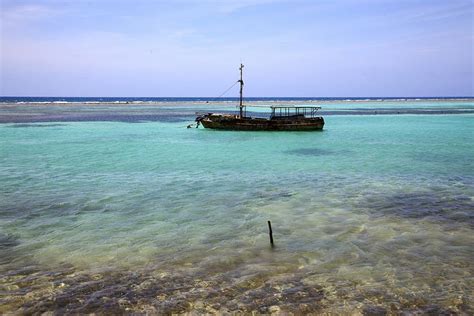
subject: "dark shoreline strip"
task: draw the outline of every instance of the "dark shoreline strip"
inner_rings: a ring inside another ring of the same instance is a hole
[[[57,122],[100,122],[104,121],[137,123],[144,122],[182,122],[194,119],[194,111],[193,112],[174,115],[166,113],[146,114],[135,114],[127,113],[122,114],[118,113],[110,114],[104,113],[91,115],[75,113],[69,113],[50,115],[44,113],[33,115],[17,115],[13,114],[5,115],[0,115],[0,123],[34,123]],[[451,110],[447,109],[441,110],[423,110],[392,109],[388,110],[355,110],[319,111],[320,116],[335,116],[362,115],[366,116],[375,115],[453,115],[474,114],[474,109],[469,109]],[[247,112],[251,116],[265,116],[260,113],[255,113]],[[218,111],[224,113],[235,113],[232,111]]]

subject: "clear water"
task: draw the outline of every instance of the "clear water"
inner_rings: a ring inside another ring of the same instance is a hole
[[[425,110],[413,115],[328,115],[324,132],[232,132],[185,128],[201,105],[194,104],[124,107],[84,105],[0,106],[1,116],[14,121],[0,125],[0,286],[0,312],[140,312],[249,312],[268,313],[277,310],[300,313],[314,312],[321,313],[473,313],[474,259],[474,116],[470,114],[430,115],[425,109],[474,109],[474,103],[424,102]],[[366,111],[387,105],[358,102],[344,107]],[[402,110],[419,108],[419,104],[393,103],[389,107]],[[272,222],[276,247],[269,246],[267,220]],[[45,111],[57,115],[43,120]]]

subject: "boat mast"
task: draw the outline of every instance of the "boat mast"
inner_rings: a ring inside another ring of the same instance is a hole
[[[239,110],[240,118],[243,118],[243,85],[244,85],[242,73],[244,65],[242,64],[241,64],[239,69],[240,71],[240,80],[238,81],[240,84],[240,101]]]

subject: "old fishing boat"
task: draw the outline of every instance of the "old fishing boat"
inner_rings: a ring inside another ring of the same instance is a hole
[[[206,128],[224,130],[247,131],[313,131],[322,130],[324,125],[324,118],[315,114],[321,108],[314,106],[286,106],[276,105],[270,106],[271,113],[269,118],[260,118],[247,116],[246,105],[243,104],[243,88],[244,84],[243,77],[243,64],[241,64],[239,69],[240,71],[240,80],[236,81],[240,84],[240,91],[239,114],[228,114],[210,113],[198,115],[195,120],[197,128],[201,124]]]

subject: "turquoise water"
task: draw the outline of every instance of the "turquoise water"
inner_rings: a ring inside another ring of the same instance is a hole
[[[22,121],[0,125],[0,287],[4,294],[1,298],[0,311],[42,312],[50,310],[76,312],[220,312],[233,311],[266,313],[277,310],[300,313],[313,312],[341,313],[428,312],[473,313],[474,257],[474,118],[473,114],[433,115],[425,113],[406,115],[327,115],[324,132],[232,132],[185,128],[201,105],[188,104],[180,108],[152,106],[127,108],[82,106],[89,114],[109,111],[153,114],[160,119],[138,123],[102,120],[66,122],[71,106],[31,107],[26,111],[2,107],[4,117],[59,110],[63,119],[26,123]],[[387,105],[362,102],[345,108],[368,110]],[[272,221],[276,247],[269,247],[267,221]],[[442,109],[457,107],[449,103],[432,103],[422,107]],[[407,105],[393,102],[390,106],[406,111]],[[474,104],[465,102],[458,106],[472,111]]]

